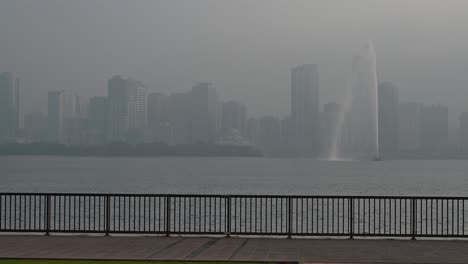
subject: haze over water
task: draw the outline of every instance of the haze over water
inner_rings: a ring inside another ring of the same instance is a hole
[[[318,161],[307,159],[232,158],[107,158],[47,157],[0,157],[0,173],[2,177],[0,192],[87,192],[135,193],[210,194],[300,194],[315,195],[319,194],[330,195],[435,195],[464,196],[468,190],[468,163],[464,161],[450,160],[410,161],[388,161],[376,162],[364,161],[348,162]]]

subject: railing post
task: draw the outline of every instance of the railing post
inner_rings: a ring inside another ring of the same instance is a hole
[[[416,215],[416,200],[415,198],[411,198],[411,236],[412,236],[411,240],[415,240],[416,238],[416,222],[417,224]]]
[[[293,219],[292,221],[293,216],[292,209],[293,207],[292,202],[292,198],[290,197],[288,197],[288,215],[287,213],[288,219],[288,234],[287,238],[291,238],[292,236],[292,225]]]
[[[349,200],[348,220],[349,224],[349,239],[354,239],[354,198],[352,197],[350,197]]]
[[[166,224],[166,235],[167,237],[170,236],[170,225],[171,217],[170,219],[171,206],[170,195],[166,196],[166,212],[165,216]]]
[[[46,209],[45,207],[46,212],[45,217],[46,215],[46,235],[50,235],[50,231],[51,217],[51,198],[49,193],[46,197],[46,205],[45,203]]]
[[[108,194],[104,197],[106,197],[105,206],[105,218],[106,224],[105,226],[106,234],[104,235],[109,236],[110,228],[110,195]]]
[[[231,229],[231,200],[230,196],[226,196],[225,198],[225,202],[226,206],[225,205],[226,215],[225,213],[226,219],[226,228],[225,235],[226,237],[230,237]]]

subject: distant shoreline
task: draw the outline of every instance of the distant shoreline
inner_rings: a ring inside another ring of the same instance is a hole
[[[195,144],[169,145],[161,143],[135,144],[135,145],[123,143],[113,143],[104,145],[82,146],[69,146],[61,144],[43,143],[28,143],[26,144],[6,144],[0,145],[0,156],[53,156],[76,157],[263,157],[262,153],[250,146],[221,145],[211,144]]]

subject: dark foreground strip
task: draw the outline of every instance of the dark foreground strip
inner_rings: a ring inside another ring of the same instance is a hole
[[[219,240],[217,239],[212,239],[210,240],[204,244],[199,248],[193,252],[188,256],[184,259],[191,259],[195,257],[214,244]]]

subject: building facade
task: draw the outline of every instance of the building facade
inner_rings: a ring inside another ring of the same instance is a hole
[[[293,137],[292,142],[294,151],[296,151],[297,155],[306,156],[313,156],[317,155],[319,148],[318,140],[319,132],[319,77],[317,64],[307,64],[295,67],[291,71],[291,119],[293,127]]]
[[[468,153],[468,112],[464,112],[460,114],[459,120],[460,124],[459,135],[459,142],[460,150],[464,153]]]
[[[16,135],[18,131],[19,127],[19,80],[15,74],[9,72],[5,72],[0,74],[0,142],[11,142],[15,141]]]
[[[191,143],[214,143],[216,139],[219,126],[218,113],[218,99],[215,87],[210,83],[199,83],[192,87],[191,98],[192,101],[191,106]]]
[[[397,154],[398,148],[398,89],[393,83],[389,82],[381,82],[378,87],[378,127],[379,149],[379,155],[384,158],[394,156]]]
[[[152,93],[148,95],[148,111],[147,115],[148,119],[148,126],[151,131],[153,137],[153,141],[167,143],[171,143],[172,129],[172,124],[170,116],[171,97],[162,93]]]
[[[221,134],[225,134],[229,133],[233,130],[237,130],[241,135],[245,136],[247,110],[245,105],[237,101],[228,101],[221,104]]]
[[[400,103],[398,107],[398,150],[401,152],[415,152],[421,150],[421,138],[422,120],[422,116],[423,104],[417,103]]]
[[[87,112],[87,118],[86,131],[87,137],[86,144],[105,144],[106,140],[108,121],[108,108],[109,110],[108,102],[108,98],[104,96],[95,96],[90,99]]]
[[[77,143],[80,122],[79,117],[80,117],[79,104],[79,97],[74,92],[67,90],[61,90],[57,91],[52,91],[48,92],[48,134],[48,141],[53,143],[66,144],[72,144]]]
[[[116,141],[127,142],[136,142],[143,141],[145,126],[146,128],[146,90],[142,83],[129,78],[122,77],[117,75],[111,78],[108,82],[108,116],[107,139],[108,142]]]

